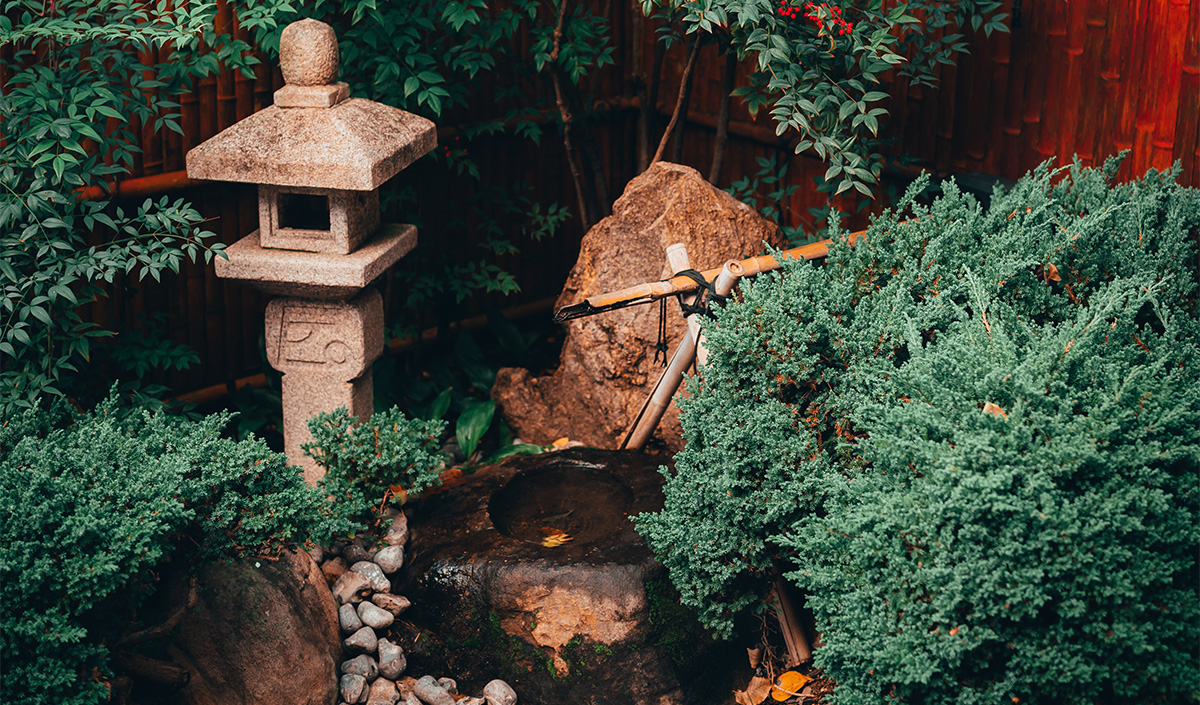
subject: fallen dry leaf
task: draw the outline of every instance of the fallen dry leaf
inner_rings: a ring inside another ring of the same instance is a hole
[[[794,696],[798,696],[803,688],[813,679],[796,671],[788,671],[780,675],[771,691],[772,698],[777,701],[782,702]]]
[[[1061,281],[1061,277],[1056,266],[1052,263],[1048,263],[1043,272],[1044,279],[1047,283],[1050,281]]]
[[[570,441],[569,437],[565,436],[560,438],[553,441],[552,446],[558,448],[566,446]]]
[[[565,543],[573,540],[573,537],[560,530],[544,526],[541,530],[546,537],[541,544],[545,547],[552,548],[560,546]]]
[[[402,505],[406,503],[407,499],[407,490],[401,485],[397,484],[395,485],[390,485],[389,488],[391,495],[397,499],[397,503]]]
[[[760,705],[768,696],[771,692],[772,687],[772,683],[769,679],[756,676],[751,679],[746,690],[742,691],[738,690],[733,691],[735,702],[739,705]]]
[[[1007,413],[999,406],[991,402],[986,402],[983,407],[983,412],[1001,418],[1007,419]]]

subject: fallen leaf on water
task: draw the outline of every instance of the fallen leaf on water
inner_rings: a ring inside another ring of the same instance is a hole
[[[544,547],[551,548],[558,547],[574,538],[560,530],[544,526],[541,530],[546,536],[542,543]]]
[[[751,679],[746,690],[743,691],[739,690],[732,691],[735,697],[735,702],[739,705],[758,705],[764,701],[771,692],[772,684],[770,680],[766,678],[756,676]]]
[[[804,686],[814,679],[795,671],[788,671],[780,675],[770,693],[773,699],[780,702],[787,700],[792,697],[799,695]]]

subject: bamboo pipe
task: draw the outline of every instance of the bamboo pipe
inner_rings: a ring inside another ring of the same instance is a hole
[[[655,430],[682,381],[684,373],[694,360],[698,346],[690,327],[677,347],[667,368],[659,380],[642,410],[622,442],[620,448],[640,449],[644,447]],[[741,262],[730,260],[722,267],[714,285],[715,294],[726,297],[732,290],[737,281],[743,276],[744,269]]]
[[[661,298],[695,290],[700,287],[697,282],[687,276],[676,276],[665,280],[640,284],[616,291],[594,295],[581,302],[558,309],[555,313],[554,320],[559,323],[609,310],[651,302]],[[826,239],[780,252],[781,259],[801,259],[806,260],[821,259],[828,255],[828,247],[832,241]],[[752,276],[763,272],[777,270],[783,265],[775,256],[769,254],[745,259],[739,263],[745,276]],[[701,272],[705,279],[711,281],[721,273],[722,267]],[[865,230],[849,234],[848,241],[852,245]]]
[[[203,184],[204,182],[187,178],[186,171],[181,170],[109,182],[103,186],[95,185],[76,190],[76,197],[80,200],[91,200],[107,198],[129,199],[154,196],[168,192]]]

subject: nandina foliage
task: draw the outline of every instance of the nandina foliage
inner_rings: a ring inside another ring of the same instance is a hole
[[[638,520],[682,595],[716,631],[729,635],[736,613],[758,605],[775,566],[804,591],[822,636],[815,660],[837,683],[834,703],[1179,702],[1200,693],[1200,597],[1197,576],[1200,516],[1200,342],[1194,240],[1200,229],[1200,193],[1175,184],[1176,172],[1153,172],[1133,183],[1112,185],[1117,159],[1100,170],[1041,166],[985,209],[952,186],[928,208],[914,203],[919,181],[896,211],[883,213],[851,248],[839,233],[824,264],[789,261],[782,272],[742,283],[738,296],[707,328],[710,362],[681,406],[687,443],[667,481],[665,510]]]

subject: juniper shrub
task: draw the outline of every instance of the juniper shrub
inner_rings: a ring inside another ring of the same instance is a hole
[[[783,271],[742,283],[738,296],[708,327],[709,363],[680,407],[687,443],[666,483],[666,508],[637,520],[683,596],[719,634],[730,635],[735,614],[758,605],[774,565],[805,592],[823,639],[815,660],[836,682],[835,703],[1066,703],[1178,701],[1200,693],[1200,598],[1197,579],[1200,515],[1200,342],[1194,240],[1200,229],[1200,193],[1175,184],[1177,171],[1154,172],[1131,184],[1110,184],[1119,162],[1114,158],[1101,169],[1039,167],[986,209],[951,186],[928,208],[914,202],[922,183],[913,184],[899,208],[877,217],[852,248],[839,233],[824,264],[788,261]]]

